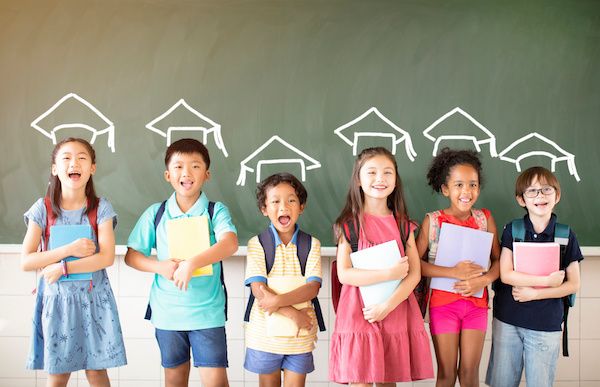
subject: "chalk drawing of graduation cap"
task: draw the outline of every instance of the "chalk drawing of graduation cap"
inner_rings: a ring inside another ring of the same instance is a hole
[[[114,136],[115,126],[108,118],[89,102],[78,95],[74,93],[68,93],[60,99],[51,107],[34,120],[31,124],[33,128],[52,140],[53,144],[57,143],[56,133],[60,130],[71,128],[80,128],[91,131],[92,135],[90,142],[93,145],[97,137],[107,133],[107,144],[113,153],[115,152],[115,145]],[[46,128],[42,126],[42,121],[67,101],[75,100],[84,106],[97,116],[103,124],[101,128],[92,127],[92,125],[79,121],[61,123],[50,128]]]
[[[224,144],[221,133],[221,125],[194,109],[183,99],[183,98],[178,100],[175,104],[162,114],[147,124],[146,128],[166,138],[166,146],[170,146],[171,142],[172,133],[176,131],[183,131],[202,132],[202,143],[207,144],[208,135],[212,133],[217,146],[223,153],[225,157],[229,156]],[[165,129],[160,129],[159,127],[161,122],[179,108],[185,109],[199,120],[198,124],[192,126],[188,125],[182,126],[169,126]]]
[[[430,125],[423,131],[423,135],[434,143],[432,155],[435,157],[442,141],[447,140],[462,140],[471,141],[476,148],[477,152],[481,152],[481,144],[489,144],[490,154],[491,157],[497,157],[496,144],[496,140],[495,135],[469,114],[459,107],[456,107],[440,117]],[[456,114],[458,114],[465,118],[469,123],[460,127],[456,127],[440,126],[445,120]],[[449,134],[439,133],[439,132],[452,130]]]
[[[379,137],[390,138],[392,143],[391,153],[396,154],[397,145],[404,142],[406,154],[411,161],[414,161],[417,154],[413,147],[410,134],[395,124],[381,113],[377,108],[372,107],[356,118],[334,130],[334,133],[350,146],[353,148],[353,155],[358,155],[358,140],[362,137]],[[377,131],[369,131],[358,123],[373,113],[391,129],[391,132]],[[351,136],[348,132],[352,132]]]
[[[257,184],[261,181],[261,167],[266,164],[299,164],[301,169],[301,180],[306,181],[306,170],[316,169],[321,167],[321,163],[282,139],[278,136],[274,135],[267,141],[242,161],[240,163],[240,173],[236,184],[244,186],[246,182],[246,172],[255,172]],[[286,155],[281,158],[267,158],[261,159],[259,154],[268,148],[274,148],[276,147],[280,148],[278,153]]]
[[[579,182],[580,178],[577,172],[574,155],[566,151],[553,141],[536,132],[533,132],[518,139],[511,144],[499,154],[500,159],[509,162],[514,163],[518,172],[521,172],[521,161],[532,156],[545,156],[549,158],[551,162],[551,171],[554,172],[556,164],[562,161],[566,161],[569,172]]]

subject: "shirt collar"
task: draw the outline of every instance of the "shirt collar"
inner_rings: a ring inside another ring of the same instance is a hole
[[[545,229],[540,233],[536,233],[539,234],[543,234],[549,237],[553,237],[554,235],[556,221],[557,217],[556,214],[552,213],[549,221],[548,224]],[[528,213],[525,217],[525,229],[533,234],[536,234],[535,229],[534,231],[533,225],[530,219],[530,218]]]
[[[269,227],[271,231],[274,236],[275,246],[278,246],[283,243],[274,225],[271,223]],[[295,229],[294,233],[290,242],[297,246],[297,238],[299,230],[299,228],[298,224],[295,224]]]
[[[197,200],[191,208],[185,213],[181,210],[176,200],[176,193],[174,192],[167,201],[167,206],[170,218],[175,218],[187,215],[192,216],[203,215],[207,211],[208,207],[208,199],[205,193],[201,191],[201,194]]]

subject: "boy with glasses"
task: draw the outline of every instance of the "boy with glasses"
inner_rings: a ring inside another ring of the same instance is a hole
[[[579,263],[583,258],[576,236],[570,229],[568,239],[563,258],[566,263],[561,269],[546,276],[536,276],[515,271],[513,264],[513,221],[505,226],[501,241],[502,249],[500,259],[500,278],[494,284],[492,347],[485,384],[495,387],[519,386],[523,369],[525,373],[527,386],[552,386],[561,342],[561,324],[563,320],[563,297],[577,292],[580,285],[580,274]],[[554,242],[557,217],[552,211],[561,198],[560,185],[555,176],[548,170],[542,167],[532,167],[523,172],[517,179],[515,194],[518,204],[526,209],[527,213],[523,219],[525,233],[524,242]]]

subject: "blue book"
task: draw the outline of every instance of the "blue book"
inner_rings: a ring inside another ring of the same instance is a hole
[[[92,239],[92,229],[90,225],[55,225],[50,228],[50,232],[49,245],[50,249],[53,249],[69,244],[77,239],[84,238]],[[68,277],[62,276],[60,277],[59,281],[79,281],[83,280],[88,281],[92,280],[92,272],[87,273],[77,273],[73,274],[69,273]],[[67,261],[77,260],[79,258],[71,256],[64,259]]]

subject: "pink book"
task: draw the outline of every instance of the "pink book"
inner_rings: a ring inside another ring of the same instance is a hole
[[[560,247],[558,243],[513,242],[513,260],[514,270],[518,272],[541,276],[545,276],[551,273],[559,270],[560,256]]]

